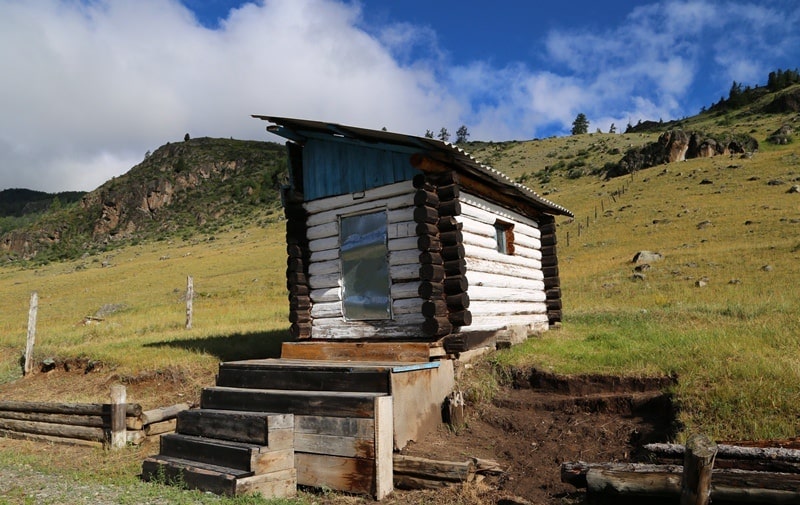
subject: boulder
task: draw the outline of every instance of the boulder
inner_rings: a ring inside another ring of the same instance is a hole
[[[663,260],[663,255],[658,252],[644,250],[636,253],[631,261],[634,263],[650,263]]]

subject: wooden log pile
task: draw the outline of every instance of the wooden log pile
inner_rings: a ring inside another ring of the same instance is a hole
[[[542,267],[544,278],[548,318],[550,326],[560,323],[562,319],[562,304],[557,251],[556,226],[554,217],[549,215],[543,215],[540,219],[540,224],[542,251]]]
[[[11,401],[0,401],[0,436],[29,440],[102,447],[108,447],[112,440],[112,404],[88,403],[58,403]],[[174,431],[177,413],[190,407],[188,404],[182,403],[173,406],[144,411],[140,404],[124,404],[125,441],[130,444],[142,444],[147,437]]]
[[[284,205],[286,220],[287,265],[286,276],[290,310],[289,315],[290,325],[290,334],[296,339],[307,339],[311,337],[311,305],[309,277],[310,254],[308,244],[306,220],[307,220],[307,213],[303,207],[301,196],[288,191],[284,195]]]
[[[648,444],[643,448],[650,453],[648,459],[656,464],[624,463],[610,463],[565,462],[561,466],[561,481],[586,490],[593,501],[632,499],[668,500],[675,503],[708,503],[800,503],[800,450],[779,448],[747,447],[719,444],[714,447],[715,452],[713,457],[706,453],[704,448],[687,451],[686,446],[675,444]],[[700,486],[707,486],[708,496],[699,495],[689,491],[698,482],[686,476],[687,472],[695,474],[690,465],[697,465],[697,474]],[[705,478],[708,482],[703,483],[705,471],[710,472]],[[691,440],[686,445],[691,445],[695,441]]]
[[[412,185],[416,188],[414,218],[418,240],[420,285],[417,293],[423,301],[422,313],[425,318],[422,329],[426,336],[442,337],[456,333],[459,327],[470,325],[472,320],[467,289],[465,253],[461,225],[455,218],[460,215],[459,188],[457,174],[448,171],[440,173],[423,173],[414,177]]]

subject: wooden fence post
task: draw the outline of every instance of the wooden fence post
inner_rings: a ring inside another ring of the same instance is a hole
[[[710,500],[712,472],[718,446],[705,435],[692,435],[687,441],[685,446],[683,474],[681,489],[680,505],[707,505]]]
[[[36,323],[38,308],[38,294],[35,290],[31,295],[29,309],[27,335],[23,369],[23,375],[27,375],[31,373],[33,366],[33,350],[35,341]]]
[[[127,408],[126,389],[124,385],[118,384],[111,385],[111,449],[125,448],[127,442],[126,423],[126,412]]]
[[[192,329],[193,307],[193,296],[194,292],[193,285],[193,277],[188,275],[187,279],[186,302],[186,330]]]

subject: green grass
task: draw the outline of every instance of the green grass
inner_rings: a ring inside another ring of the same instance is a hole
[[[530,142],[472,143],[474,155],[515,177],[538,173],[546,166],[564,160],[565,170],[552,172],[544,190],[533,177],[527,182],[576,214],[576,219],[558,218],[558,254],[564,306],[564,328],[496,355],[499,366],[539,367],[561,373],[678,374],[675,393],[687,431],[703,431],[721,439],[794,437],[800,427],[798,394],[800,315],[800,196],[786,191],[800,179],[800,143],[783,146],[765,146],[751,160],[725,156],[664,165],[606,182],[596,177],[572,178],[566,166],[577,158],[589,168],[620,157],[610,153],[653,140],[657,134],[590,134]],[[216,226],[214,233],[138,243],[81,259],[25,269],[13,265],[0,270],[0,385],[19,379],[19,358],[24,348],[29,296],[34,289],[41,297],[35,357],[84,358],[100,362],[120,377],[147,375],[212,377],[219,360],[275,355],[282,340],[288,339],[284,231],[281,223],[232,222]],[[751,115],[736,127],[742,131],[756,130],[760,141],[790,116]],[[643,249],[663,252],[664,260],[653,264],[643,281],[632,280],[634,253]],[[195,277],[194,329],[184,330],[186,275]],[[98,325],[82,325],[82,321],[108,304],[118,307]],[[97,401],[92,390],[69,391],[70,401]],[[702,115],[692,121],[700,129],[720,118]],[[778,178],[787,183],[776,187],[766,183]],[[706,287],[695,286],[701,278],[709,279]],[[480,395],[491,395],[491,385]]]

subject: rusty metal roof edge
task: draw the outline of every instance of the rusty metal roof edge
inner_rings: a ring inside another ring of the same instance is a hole
[[[339,136],[343,136],[367,142],[375,142],[400,143],[407,146],[412,145],[416,146],[425,145],[444,154],[452,155],[456,164],[461,164],[477,171],[501,184],[517,190],[525,197],[548,208],[557,214],[574,217],[573,213],[567,209],[543,197],[530,188],[516,182],[503,173],[487,165],[483,164],[466,151],[454,144],[435,139],[379,130],[375,130],[320,121],[254,114],[253,118],[265,120],[295,131],[303,127]]]

